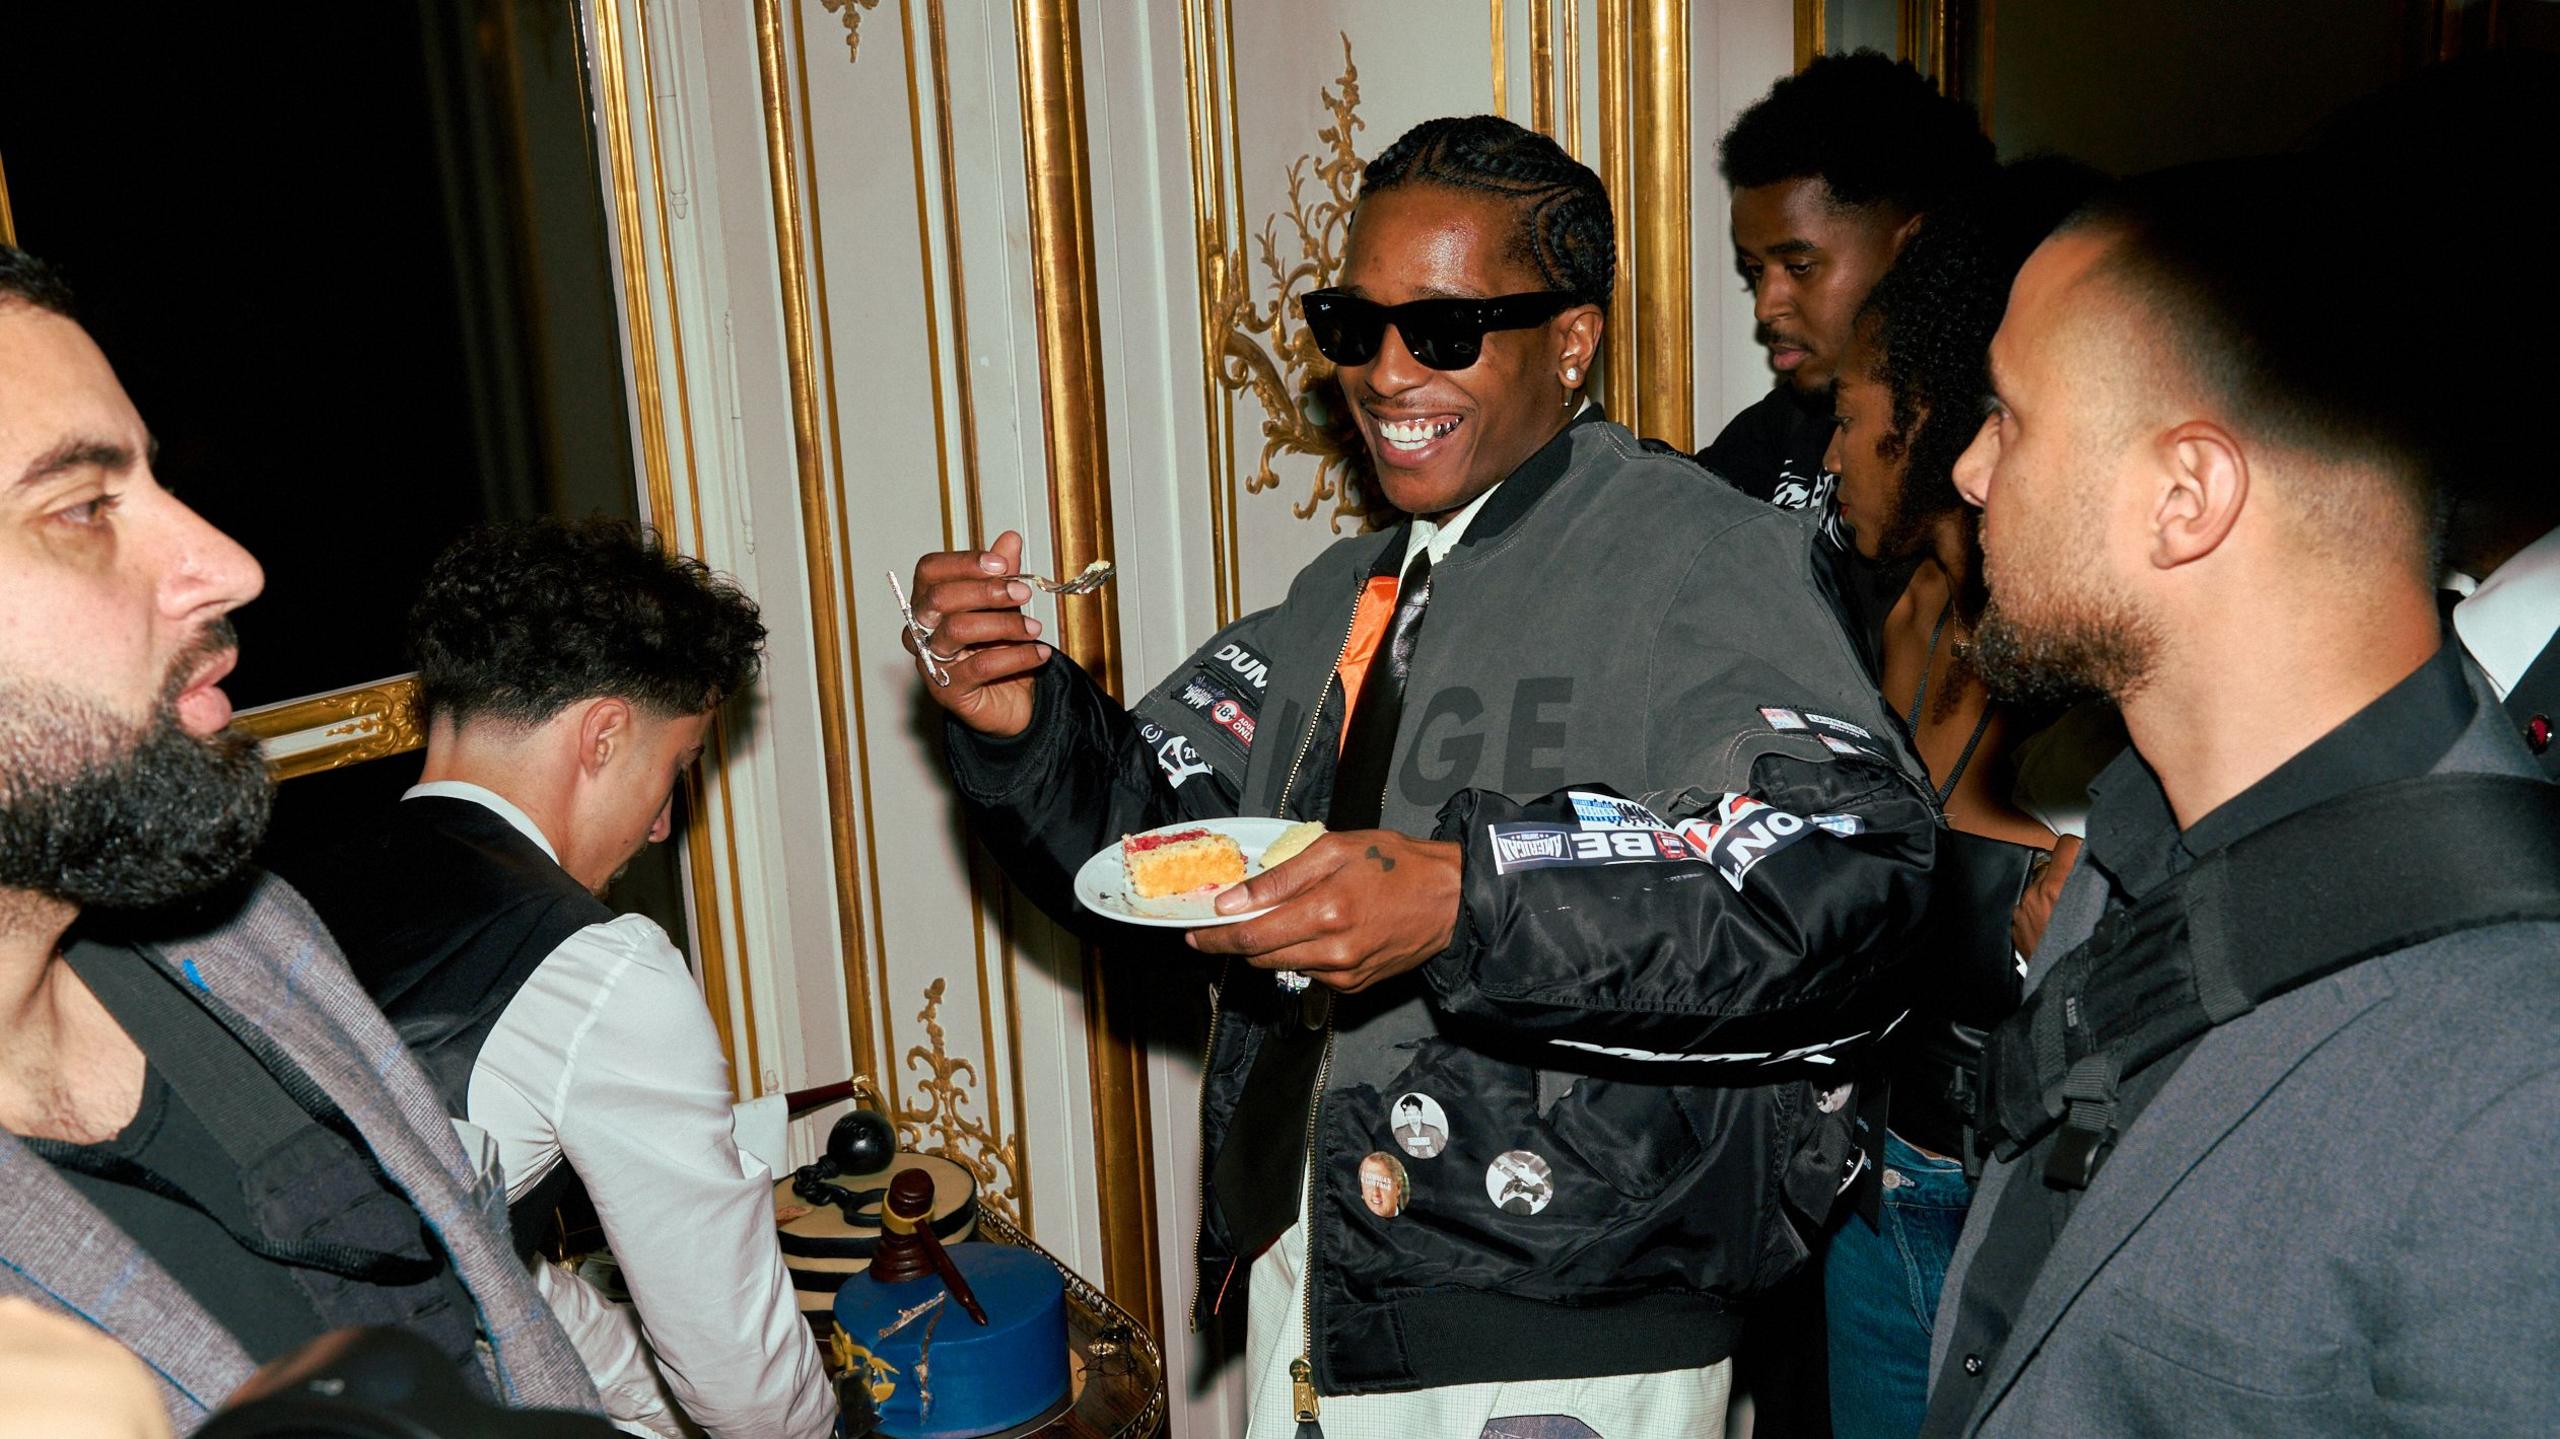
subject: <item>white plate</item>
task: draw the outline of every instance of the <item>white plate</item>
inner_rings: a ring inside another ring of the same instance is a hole
[[[1100,915],[1136,925],[1175,928],[1196,928],[1236,923],[1269,912],[1265,909],[1222,915],[1213,910],[1217,891],[1143,900],[1130,891],[1117,840],[1089,858],[1077,872],[1073,886],[1079,903]],[[1294,822],[1276,818],[1241,817],[1183,822],[1143,833],[1165,833],[1199,829],[1232,837],[1245,855],[1248,878],[1261,872],[1260,854]]]

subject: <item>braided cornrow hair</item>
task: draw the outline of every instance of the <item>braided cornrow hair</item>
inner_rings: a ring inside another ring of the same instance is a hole
[[[1416,183],[1513,198],[1520,218],[1510,254],[1534,268],[1548,288],[1572,294],[1577,301],[1606,309],[1615,280],[1615,229],[1610,200],[1597,175],[1548,138],[1496,115],[1430,119],[1407,131],[1365,167],[1361,197]]]
[[[2101,189],[2104,176],[2084,165],[2054,156],[2016,162],[1976,189],[1931,212],[1863,303],[1858,322],[1878,353],[1876,376],[1891,397],[1891,416],[1880,454],[1908,454],[1894,530],[1898,532],[1963,505],[1953,481],[1954,465],[1980,429],[1990,395],[1987,352],[2005,311],[2012,281],[2028,256],[2068,215]]]

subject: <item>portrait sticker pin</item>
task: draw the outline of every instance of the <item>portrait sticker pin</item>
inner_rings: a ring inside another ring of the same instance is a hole
[[[1371,1213],[1382,1219],[1391,1219],[1401,1214],[1410,1198],[1410,1181],[1404,1166],[1393,1156],[1382,1151],[1369,1153],[1360,1163],[1359,1172],[1362,1202]]]
[[[1389,1107],[1392,1138],[1408,1156],[1424,1159],[1435,1158],[1447,1148],[1449,1132],[1447,1118],[1441,1105],[1430,1095],[1416,1091],[1399,1095]]]
[[[1487,1193],[1494,1206],[1508,1214],[1521,1217],[1535,1216],[1548,1206],[1555,1194],[1551,1166],[1540,1156],[1527,1150],[1512,1150],[1497,1156],[1488,1167],[1486,1175]]]

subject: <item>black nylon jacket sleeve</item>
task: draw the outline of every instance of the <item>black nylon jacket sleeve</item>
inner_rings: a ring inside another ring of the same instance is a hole
[[[1764,1065],[1839,1051],[1875,1036],[1899,1017],[1908,998],[1899,968],[1924,905],[1936,831],[1930,805],[1889,764],[1812,761],[1774,752],[1759,760],[1747,798],[1690,790],[1659,814],[1630,802],[1627,828],[1583,828],[1590,801],[1617,798],[1604,786],[1557,792],[1523,805],[1484,790],[1464,791],[1443,808],[1438,836],[1465,844],[1461,914],[1453,945],[1425,968],[1441,1008],[1459,1017],[1572,1049],[1633,1061]]]
[[[946,753],[966,817],[1007,875],[1050,916],[1075,928],[1089,920],[1073,896],[1073,877],[1088,857],[1127,834],[1185,821],[1236,815],[1259,707],[1259,693],[1249,684],[1220,682],[1217,652],[1250,638],[1275,611],[1262,611],[1226,628],[1133,708],[1122,706],[1073,660],[1057,653],[1036,673],[1034,719],[1021,735],[1008,740],[990,739],[946,720]],[[1244,718],[1222,727],[1181,700],[1185,688],[1207,683],[1242,709]]]
[[[1848,639],[1815,588],[1810,525],[1765,511],[1706,544],[1683,583],[1651,610],[1649,692],[1638,700],[1646,737],[1638,795],[1589,784],[1521,802],[1488,790],[1463,790],[1442,808],[1436,835],[1465,845],[1461,908],[1452,946],[1424,967],[1438,1003],[1450,1016],[1562,1047],[1636,1062],[1754,1064],[1840,1054],[1876,1036],[1900,1017],[1928,901],[1939,819],[1934,798]]]

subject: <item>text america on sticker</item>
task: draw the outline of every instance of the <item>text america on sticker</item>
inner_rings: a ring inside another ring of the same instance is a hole
[[[1531,869],[1635,863],[1706,862],[1738,893],[1752,868],[1818,830],[1846,838],[1864,828],[1856,816],[1824,815],[1809,819],[1741,794],[1727,794],[1711,812],[1665,829],[1595,824],[1582,803],[1587,800],[1629,805],[1649,818],[1652,812],[1630,802],[1571,791],[1579,818],[1573,827],[1550,821],[1508,821],[1487,825],[1498,876]]]
[[[1619,829],[1602,830],[1575,828],[1547,822],[1504,822],[1488,825],[1498,875],[1542,867],[1606,865],[1635,862],[1695,862],[1705,857],[1686,840],[1667,830]]]

